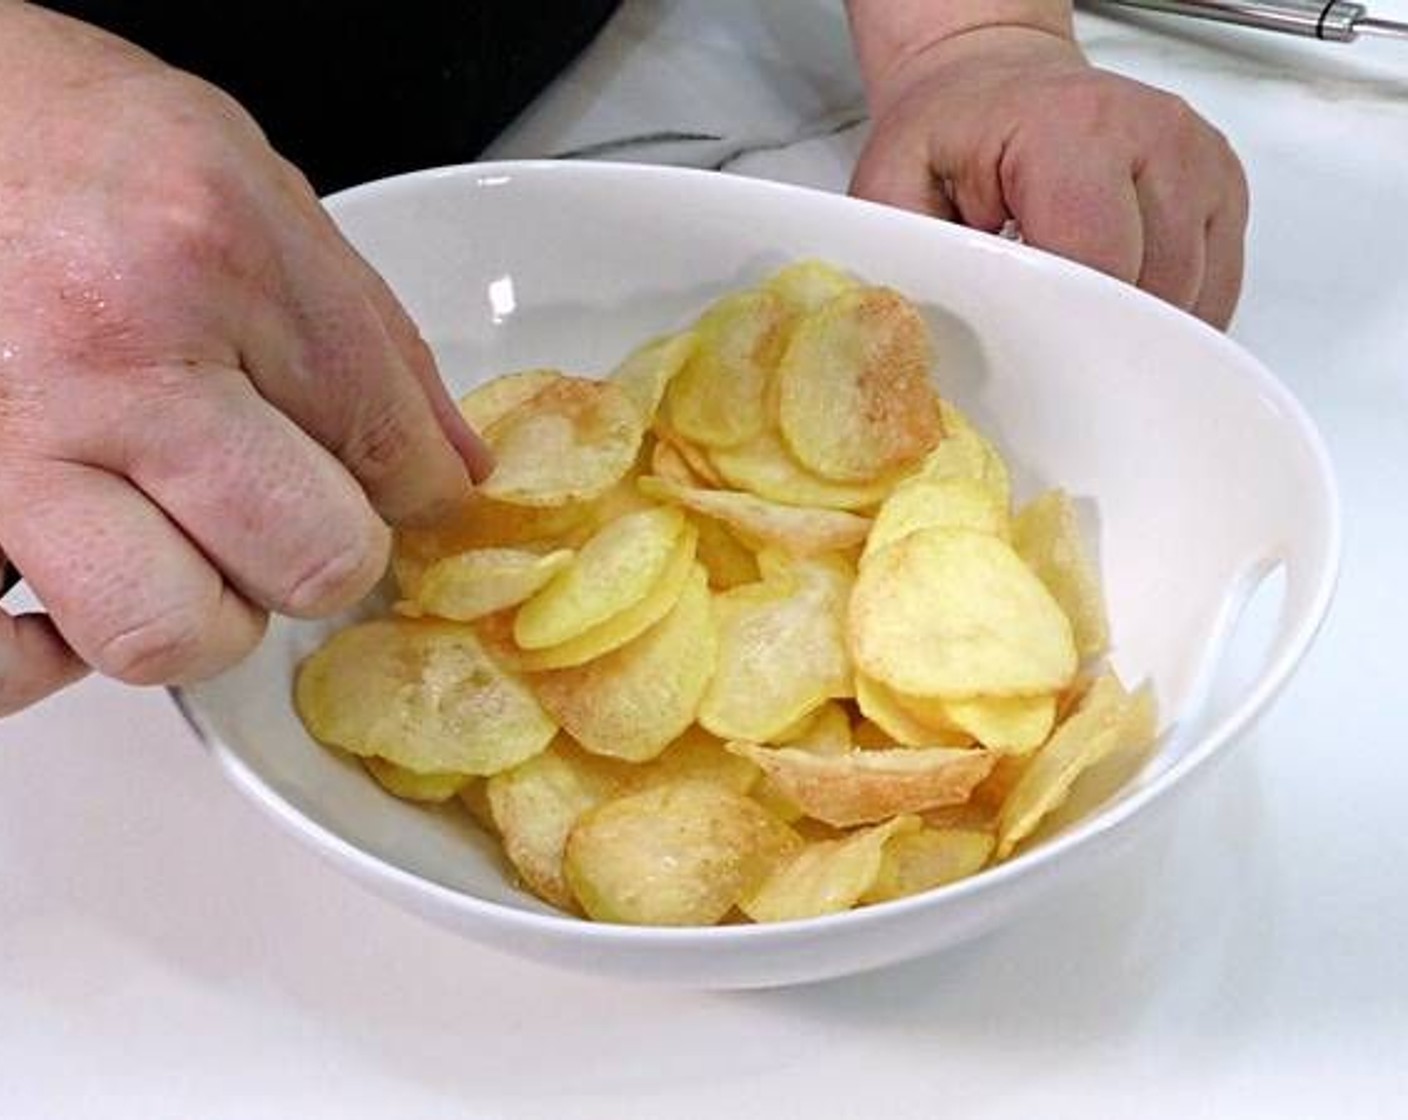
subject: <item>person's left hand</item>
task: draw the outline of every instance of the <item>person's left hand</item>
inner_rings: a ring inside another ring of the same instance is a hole
[[[1240,163],[1224,137],[1177,97],[1092,67],[1070,39],[1035,29],[993,26],[958,35],[908,59],[870,89],[873,130],[850,185],[854,194],[996,232],[1015,218],[1025,241],[1127,280],[1221,328],[1228,325],[1241,287],[1248,193]]]

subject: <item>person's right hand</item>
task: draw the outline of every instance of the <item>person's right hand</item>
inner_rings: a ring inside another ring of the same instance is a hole
[[[187,681],[216,673],[253,648],[269,610],[305,617],[337,611],[365,594],[385,568],[390,525],[424,522],[455,502],[490,466],[486,449],[460,419],[413,324],[379,277],[342,239],[297,171],[273,152],[252,120],[227,95],[109,36],[41,10],[0,0],[0,553],[16,563],[49,616],[0,617],[0,715],[15,711],[93,668],[123,681],[145,684]]]

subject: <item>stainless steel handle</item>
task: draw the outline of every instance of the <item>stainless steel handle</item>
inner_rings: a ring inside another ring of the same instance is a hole
[[[1112,0],[1122,6],[1188,16],[1337,42],[1350,42],[1356,38],[1357,24],[1367,16],[1366,5],[1342,0],[1248,0],[1244,2],[1218,2],[1214,0]]]

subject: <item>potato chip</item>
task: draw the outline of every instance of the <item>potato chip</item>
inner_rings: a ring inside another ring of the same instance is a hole
[[[831,756],[847,754],[853,747],[850,720],[843,705],[833,701],[824,704],[804,720],[801,727],[775,737],[777,743],[816,754]]]
[[[657,439],[652,449],[650,464],[651,473],[682,486],[691,487],[708,486],[707,480],[695,472],[676,445],[664,440]]]
[[[782,268],[766,281],[765,288],[777,294],[798,313],[805,314],[818,310],[841,293],[860,287],[857,280],[826,262],[818,260],[804,260]]]
[[[844,612],[851,579],[841,564],[801,560],[779,572],[765,572],[763,582],[736,588],[715,597],[714,604],[719,630],[718,663],[698,713],[699,723],[718,736],[767,742],[830,699],[849,695],[853,690],[851,669],[845,647]]]
[[[862,894],[861,901],[867,903],[883,902],[924,892],[973,875],[985,866],[993,851],[994,841],[991,833],[975,830],[925,828],[892,837],[884,846],[881,864],[870,886]]]
[[[653,432],[658,442],[667,445],[675,453],[697,480],[693,485],[705,488],[716,488],[724,485],[723,479],[718,473],[706,451],[681,435],[658,418],[653,428]]]
[[[485,652],[471,627],[457,623],[386,620],[357,624],[336,634],[300,666],[294,702],[313,737],[358,755],[375,755],[420,774],[451,772],[484,776],[511,767],[544,749],[557,729],[525,684],[504,672]]]
[[[1064,801],[1076,777],[1115,751],[1146,739],[1152,733],[1152,710],[1145,702],[1136,702],[1113,675],[1107,674],[1097,679],[1069,717],[1056,730],[1049,740],[1030,760],[1003,803],[998,818],[997,859],[1006,859],[1017,845],[1034,830],[1044,816]]]
[[[477,386],[461,397],[458,403],[461,414],[473,429],[480,433],[563,376],[558,371],[549,369],[531,369],[499,376]]]
[[[1006,540],[1009,530],[1008,508],[990,487],[973,479],[951,478],[940,480],[911,480],[894,489],[878,510],[862,554],[862,560],[916,531],[929,528],[955,528],[987,533]]]
[[[493,776],[487,781],[487,797],[495,825],[502,836],[505,854],[529,888],[542,899],[569,911],[577,909],[574,897],[562,874],[563,852],[571,829],[585,812],[617,794],[621,782],[614,766],[574,747],[565,736],[561,736],[546,750],[512,769]]]
[[[754,553],[740,542],[722,522],[708,517],[698,517],[693,521],[698,531],[697,557],[707,570],[711,588],[721,591],[760,580],[760,573]]]
[[[1074,505],[1062,490],[1051,490],[1031,501],[1019,513],[1013,524],[1013,543],[1017,552],[1049,590],[1065,612],[1071,623],[1078,655],[1084,660],[1105,652],[1109,640],[1107,619],[1100,584],[1083,542]]]
[[[726,750],[722,741],[694,723],[658,756],[643,763],[613,763],[621,775],[623,791],[632,791],[664,783],[692,780],[717,782],[738,793],[747,793],[753,790],[763,776],[758,768],[749,761]]]
[[[587,914],[599,921],[648,925],[707,925],[720,921],[746,893],[753,891],[800,842],[794,834],[746,796],[712,782],[687,781],[659,785],[606,802],[586,813],[573,827],[566,843],[564,875]]]
[[[597,532],[565,567],[519,609],[515,620],[514,637],[519,646],[528,650],[542,649],[568,641],[617,615],[642,600],[661,579],[686,529],[685,517],[677,508],[654,507],[619,517]]]
[[[966,800],[973,787],[990,772],[996,756],[982,749],[929,747],[853,751],[845,755],[828,756],[788,747],[770,747],[738,741],[729,743],[728,748],[755,763],[779,790],[811,817],[837,827],[871,823],[902,813],[916,813]]]
[[[609,379],[619,386],[637,410],[645,426],[649,427],[653,421],[669,384],[685,365],[695,350],[696,338],[693,332],[686,331],[652,340],[632,353],[609,375]]]
[[[801,464],[822,477],[843,482],[867,482],[917,463],[942,437],[938,398],[930,377],[932,355],[927,329],[916,309],[898,293],[886,288],[862,287],[842,293],[805,318],[796,327],[778,369],[778,421],[785,444]]]
[[[498,836],[498,829],[493,817],[487,794],[487,778],[472,778],[458,790],[458,799],[478,826],[492,836]]]
[[[785,505],[736,491],[689,488],[656,476],[644,476],[639,483],[642,492],[658,500],[675,503],[702,515],[717,519],[734,531],[741,541],[756,550],[767,548],[778,549],[798,557],[852,548],[862,543],[871,525],[868,519],[838,510],[807,509]]]
[[[455,773],[417,773],[380,758],[372,756],[361,759],[371,776],[388,792],[405,800],[429,803],[445,802],[455,797],[461,789],[473,780],[470,775]]]
[[[894,691],[862,673],[857,673],[855,678],[857,703],[863,715],[884,733],[884,746],[928,747],[933,746],[966,747],[973,743],[972,737],[942,718],[921,719],[904,705]]]
[[[940,481],[953,478],[966,478],[982,483],[994,492],[1003,508],[1010,508],[1011,488],[1009,471],[1003,459],[994,446],[979,433],[968,420],[950,401],[940,401],[940,415],[945,436],[917,469],[916,477],[931,481]]]
[[[644,422],[623,390],[611,382],[561,376],[493,422],[482,433],[497,459],[493,473],[479,486],[479,493],[496,501],[533,507],[562,505],[598,497],[625,476],[634,464],[643,439]]]
[[[627,644],[578,667],[533,675],[531,685],[540,702],[585,749],[600,754],[639,762],[657,756],[693,723],[716,662],[717,637],[704,570],[696,564],[676,605],[661,621]]]
[[[915,695],[951,697],[1032,695],[1059,690],[1073,678],[1077,663],[1069,622],[1049,592],[1005,543],[992,535],[964,530],[930,529],[914,532],[868,558],[857,581],[850,608],[851,649],[858,669],[897,690]]]
[[[711,449],[708,455],[718,474],[727,485],[772,501],[794,506],[847,510],[860,509],[878,504],[894,485],[895,478],[886,477],[877,481],[861,483],[843,483],[821,478],[798,463],[774,431],[766,429],[736,447]]]
[[[507,650],[497,644],[495,652],[505,652],[504,663],[523,671],[536,672],[575,667],[601,657],[635,639],[666,616],[678,602],[694,564],[696,530],[689,524],[674,547],[661,576],[644,597],[624,610],[565,642],[538,650],[523,650],[510,640]]]
[[[519,549],[487,548],[470,550],[432,562],[418,581],[414,603],[423,613],[457,621],[470,621],[521,603],[531,597],[569,564],[574,554],[569,550],[557,550],[543,555]]]
[[[985,747],[998,752],[1021,754],[1033,750],[1046,741],[1055,723],[1056,701],[1054,694],[1036,696],[982,697],[933,701],[951,724],[970,735]]]
[[[842,838],[809,843],[780,865],[756,890],[747,894],[738,905],[756,923],[806,919],[846,910],[856,905],[874,887],[881,870],[886,848],[892,840],[920,829],[922,823],[914,816],[901,816]]]
[[[742,443],[761,430],[764,420],[764,392],[786,345],[795,316],[781,296],[761,288],[725,296],[708,309],[695,325],[696,347],[688,362],[668,386],[665,409],[670,425],[685,438],[706,447],[726,447]]]

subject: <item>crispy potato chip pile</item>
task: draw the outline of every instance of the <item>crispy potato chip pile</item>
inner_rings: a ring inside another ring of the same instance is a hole
[[[921,314],[900,294],[809,261],[717,301],[690,329],[648,342],[601,381],[543,369],[511,374],[477,388],[460,405],[497,454],[497,470],[442,526],[399,534],[392,570],[401,596],[393,615],[343,629],[300,666],[296,707],[314,738],[358,757],[387,792],[410,801],[460,804],[497,836],[518,879],[549,904],[599,921],[664,925],[801,919],[905,897],[975,874],[1037,840],[1085,773],[1130,772],[1157,732],[1148,690],[1130,693],[1100,661],[1109,640],[1100,587],[1067,495],[1050,490],[1013,512],[1008,470],[997,450],[936,389],[932,348]]]

